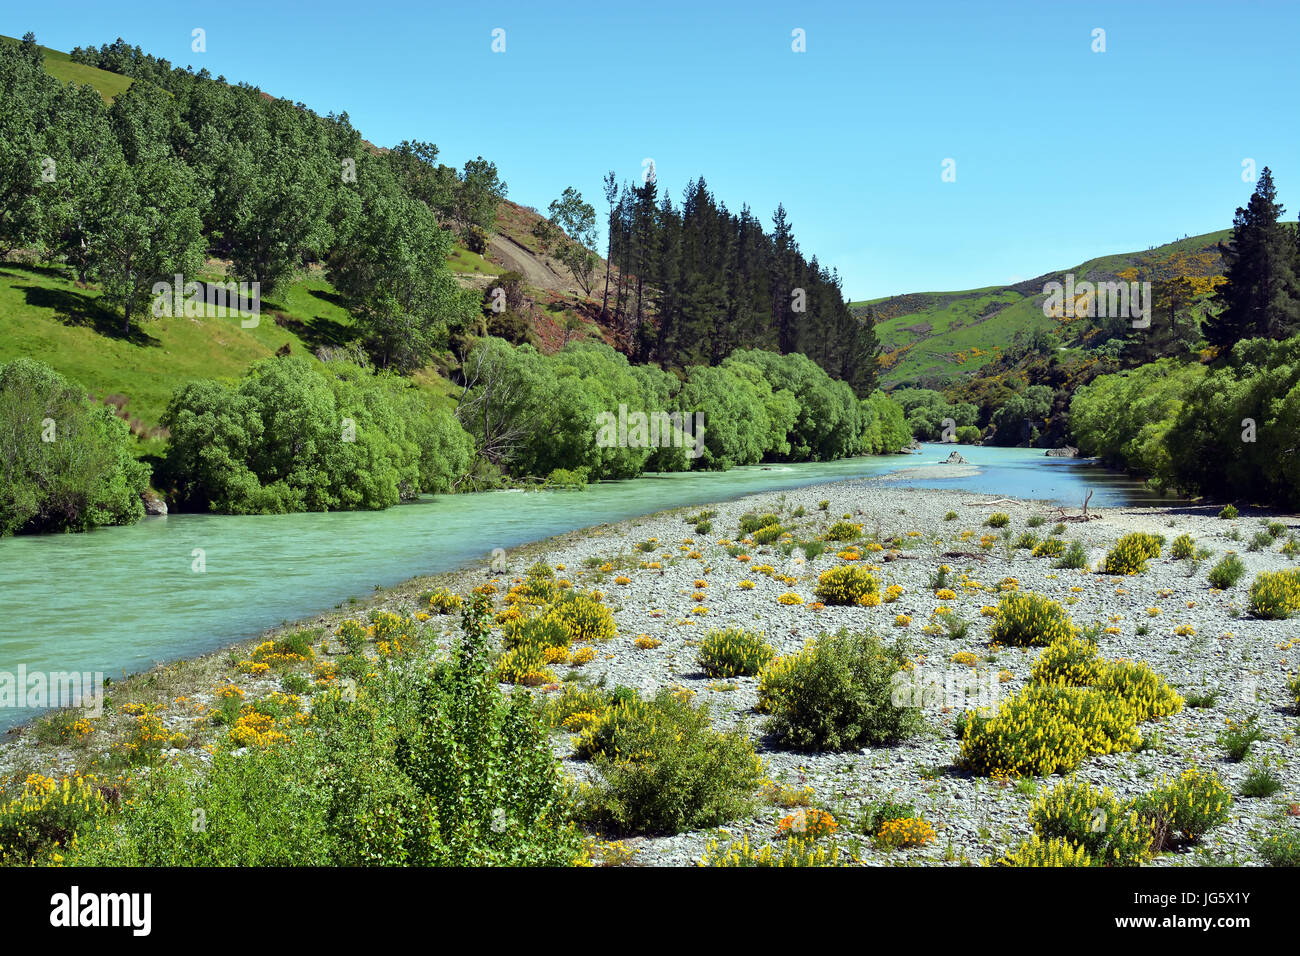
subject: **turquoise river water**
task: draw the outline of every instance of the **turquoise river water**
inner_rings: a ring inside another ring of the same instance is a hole
[[[727,472],[657,475],[595,485],[582,492],[505,492],[427,497],[381,512],[312,513],[277,516],[172,515],[82,534],[21,536],[0,540],[0,679],[18,672],[100,672],[115,679],[158,662],[196,656],[255,635],[268,627],[332,607],[341,601],[415,576],[450,570],[490,557],[490,553],[578,528],[620,520],[669,508],[727,500],[752,493],[879,475],[944,459],[953,446],[926,445],[918,455],[850,459],[836,462],[742,467]],[[1159,501],[1139,483],[1086,461],[1046,458],[1041,450],[962,446],[961,452],[981,473],[967,478],[899,479],[907,485],[1049,500],[1077,509],[1088,488],[1096,489],[1092,506],[1131,506]],[[32,709],[0,703],[0,730],[33,716]],[[202,550],[204,571],[195,572],[196,549]]]

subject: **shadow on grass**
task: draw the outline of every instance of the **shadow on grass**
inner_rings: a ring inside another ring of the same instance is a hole
[[[24,290],[27,304],[34,307],[50,309],[67,326],[91,328],[100,335],[125,341],[133,345],[144,347],[161,347],[161,341],[143,331],[139,326],[134,324],[124,334],[122,317],[101,305],[95,298],[74,291],[39,287],[31,287]]]

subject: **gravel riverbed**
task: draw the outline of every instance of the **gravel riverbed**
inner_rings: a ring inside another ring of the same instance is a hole
[[[508,552],[493,570],[487,553],[481,566],[408,582],[367,602],[294,624],[328,627],[369,607],[414,609],[416,596],[439,584],[463,591],[491,579],[504,586],[542,559],[580,588],[601,590],[619,631],[568,678],[653,691],[666,686],[685,687],[710,706],[716,727],[744,726],[775,781],[813,791],[812,805],[831,811],[846,829],[862,807],[885,798],[910,805],[936,828],[936,841],[908,851],[879,850],[864,836],[858,854],[866,865],[969,865],[997,857],[1028,835],[1031,786],[971,776],[953,767],[960,749],[953,726],[963,707],[949,695],[923,701],[926,730],[900,745],[831,754],[778,750],[764,734],[754,676],[715,681],[699,670],[695,645],[709,628],[733,626],[762,631],[779,654],[792,653],[823,631],[867,629],[908,640],[919,664],[953,687],[978,686],[996,702],[1025,686],[1040,648],[990,648],[984,606],[997,604],[1000,582],[1013,577],[1019,589],[1044,594],[1066,605],[1077,624],[1101,623],[1100,651],[1106,657],[1146,661],[1182,694],[1218,691],[1215,701],[1142,726],[1160,731],[1155,748],[1085,759],[1075,775],[1126,799],[1192,767],[1214,770],[1235,796],[1231,819],[1194,848],[1157,857],[1152,865],[1260,862],[1256,847],[1260,836],[1300,825],[1287,809],[1300,798],[1296,765],[1296,713],[1286,685],[1300,655],[1300,621],[1258,621],[1247,614],[1250,583],[1258,572],[1296,566],[1278,550],[1285,536],[1266,549],[1247,550],[1264,516],[1300,529],[1300,519],[1257,512],[1226,521],[1210,506],[1092,509],[1093,521],[1066,521],[1059,537],[1084,544],[1093,570],[1121,534],[1141,530],[1165,536],[1166,548],[1145,573],[1121,578],[1088,571],[1053,569],[1053,562],[1012,546],[985,523],[992,512],[1007,513],[1013,541],[1029,529],[1043,539],[1065,515],[1052,504],[906,487],[886,479],[867,479],[755,495],[710,506],[685,508],[574,532]],[[847,514],[865,538],[903,542],[896,551],[864,552],[860,564],[876,567],[881,589],[898,584],[902,596],[876,607],[812,607],[817,574],[842,562],[834,543],[813,560],[769,546],[746,545],[747,561],[732,555],[724,542],[740,542],[739,520],[748,513],[778,512],[797,538],[812,539]],[[767,841],[788,809],[761,803],[756,815],[718,830],[623,840],[638,865],[692,865],[714,837]],[[82,762],[71,752],[37,744],[21,730],[0,746],[0,774],[21,770],[66,771]],[[229,651],[177,666],[164,691],[200,703],[234,656]],[[1244,762],[1231,762],[1216,739],[1228,719],[1238,720],[1255,713],[1265,734]],[[1284,786],[1274,797],[1251,799],[1236,794],[1256,759],[1272,760]],[[1207,572],[1228,550],[1237,552],[1248,570],[1235,588],[1217,592],[1207,582]],[[1214,555],[1196,564],[1169,559],[1168,543],[1184,532]],[[964,637],[951,640],[942,629],[925,632],[941,605],[972,624]],[[591,765],[573,758],[568,734],[552,738],[567,774],[589,778]],[[931,581],[946,564],[956,600],[936,599]],[[252,694],[276,684],[236,675]],[[713,512],[707,535],[693,530],[699,512]],[[599,564],[631,557],[630,569],[604,572]],[[778,595],[799,593],[804,604],[781,604]],[[661,642],[648,650],[635,645],[643,635]],[[975,664],[953,662],[959,652],[973,653]],[[990,548],[980,547],[985,534],[997,538]]]

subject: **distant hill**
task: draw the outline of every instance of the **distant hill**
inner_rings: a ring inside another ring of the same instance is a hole
[[[1138,280],[1168,279],[1176,275],[1209,276],[1221,274],[1223,266],[1217,244],[1230,236],[1229,229],[1167,243],[1145,251],[1108,255],[1015,284],[960,291],[916,293],[852,303],[854,311],[864,311],[870,303],[879,319],[877,330],[884,348],[882,378],[884,385],[917,384],[938,388],[977,375],[982,367],[995,359],[1018,331],[1041,328],[1058,332],[1063,345],[1087,344],[1087,319],[1059,319],[1043,315],[1044,285],[1051,281],[1064,282],[1065,273],[1072,273],[1077,281],[1118,281],[1125,270],[1135,270]]]

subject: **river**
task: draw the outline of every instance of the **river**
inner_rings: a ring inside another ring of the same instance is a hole
[[[348,512],[261,516],[174,515],[81,534],[19,536],[0,540],[0,681],[19,672],[100,672],[114,679],[160,662],[196,656],[255,635],[270,626],[309,615],[414,576],[452,570],[505,549],[568,531],[679,506],[694,506],[760,492],[873,476],[944,459],[954,446],[926,445],[918,455],[857,458],[834,462],[742,467],[727,472],[656,475],[594,485],[583,491],[492,492],[467,495],[431,496],[381,512]],[[962,446],[960,452],[981,471],[969,477],[910,480],[906,484],[1056,501],[1077,510],[1088,488],[1094,488],[1093,507],[1151,504],[1161,500],[1135,481],[1086,461],[1046,458],[1041,450]],[[0,730],[32,717],[32,709],[0,705]]]

